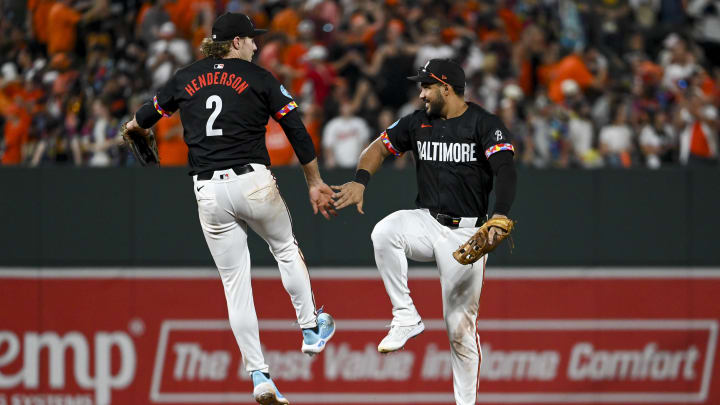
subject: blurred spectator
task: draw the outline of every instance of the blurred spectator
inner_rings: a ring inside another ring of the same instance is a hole
[[[369,77],[380,102],[383,106],[396,109],[402,106],[407,100],[407,92],[413,83],[405,79],[414,74],[415,68],[413,64],[414,53],[418,48],[406,42],[403,37],[404,25],[401,21],[395,19],[390,21],[385,32],[386,38],[374,54],[371,62],[364,70],[365,74]]]
[[[717,110],[714,106],[706,104],[703,96],[697,93],[689,95],[687,100],[683,99],[681,102],[682,108],[680,112],[681,118],[685,124],[685,128],[680,135],[680,159],[681,163],[692,166],[717,166],[718,146],[717,122],[718,118]]]
[[[76,44],[77,26],[83,15],[72,7],[73,0],[57,0],[49,9],[47,20],[47,50],[50,55],[61,53],[74,52]]]
[[[604,163],[617,167],[713,164],[718,161],[717,140],[719,127],[716,112],[720,104],[720,0],[574,0],[479,2],[304,0],[251,2],[240,0],[145,0],[129,2],[114,0],[27,0],[25,16],[12,12],[0,14],[0,65],[3,77],[0,87],[0,129],[7,130],[5,145],[17,156],[14,139],[24,140],[20,161],[34,165],[108,163],[115,165],[135,163],[114,145],[97,154],[96,133],[112,139],[112,131],[130,114],[129,101],[148,101],[173,71],[199,57],[197,44],[206,36],[215,17],[225,11],[244,12],[259,26],[274,31],[258,39],[257,63],[271,71],[298,101],[308,130],[319,148],[319,137],[335,119],[344,119],[342,105],[348,105],[354,117],[365,120],[374,136],[400,116],[419,108],[418,89],[405,79],[432,57],[452,57],[466,69],[466,99],[504,117],[514,134],[518,162],[535,167],[596,167]],[[293,164],[290,146],[280,128],[270,121],[267,133],[273,164]],[[166,138],[163,151],[180,141],[171,121],[157,129]],[[25,122],[23,111],[31,117],[27,131],[18,131],[18,123]],[[405,159],[388,160],[388,165],[403,166]],[[180,165],[182,152],[172,152]]]
[[[393,110],[387,108],[382,110],[378,116],[376,128],[371,128],[371,137],[376,136],[389,127],[396,121],[398,117],[403,115],[393,113]],[[399,156],[390,155],[383,161],[383,165],[390,165],[398,169],[404,168],[409,164],[411,164],[412,153],[404,153]]]
[[[668,121],[666,113],[659,111],[649,116],[640,133],[639,142],[641,150],[644,156],[647,167],[655,169],[673,162],[677,160],[675,156],[677,149],[677,138],[674,130],[672,126]]]
[[[301,107],[302,119],[304,124],[314,144],[316,155],[320,155],[321,143],[320,138],[320,134],[322,123],[322,113],[321,108],[313,104],[308,104]]]
[[[3,131],[4,147],[4,151],[2,155],[2,165],[16,165],[20,164],[24,161],[27,154],[27,150],[26,146],[29,138],[29,134],[31,119],[30,115],[20,106],[13,105],[8,108],[8,112]]]
[[[530,146],[526,144],[531,141],[527,136],[528,132],[524,121],[519,114],[516,100],[508,97],[502,99],[500,103],[499,116],[509,131],[514,135],[513,142],[517,158],[525,163],[528,163],[529,157],[528,150],[532,150]]]
[[[50,11],[54,3],[54,0],[30,0],[27,2],[28,14],[28,21],[27,25],[31,28],[33,37],[39,46],[46,48],[48,43],[48,19]]]
[[[541,96],[536,99],[535,103],[528,111],[528,121],[529,125],[528,132],[523,145],[525,149],[522,155],[517,157],[523,162],[539,168],[543,168],[549,166],[551,161],[551,153],[550,118],[553,107],[548,102],[545,97]]]
[[[442,40],[439,29],[433,21],[424,36],[424,40],[417,51],[417,54],[415,58],[415,67],[423,66],[428,60],[436,58],[452,58],[455,52],[452,47],[442,42]]]
[[[289,44],[284,50],[282,57],[282,63],[286,68],[283,72],[287,77],[290,84],[289,88],[292,94],[301,94],[302,87],[306,80],[305,67],[305,55],[314,45],[319,45],[316,41],[314,36],[315,24],[310,20],[307,19],[300,22],[297,28],[297,40]]]
[[[687,12],[689,16],[694,17],[695,21],[693,25],[693,34],[699,45],[703,48],[705,57],[715,66],[720,66],[720,1],[716,0],[690,0],[687,6]]]
[[[270,28],[272,31],[285,33],[292,41],[297,37],[299,24],[301,20],[300,13],[298,10],[300,3],[296,1],[294,2],[290,2],[290,5],[276,13],[270,24]]]
[[[192,51],[187,40],[176,37],[176,30],[175,25],[171,22],[166,22],[160,28],[158,32],[158,38],[150,44],[147,62],[148,69],[152,72],[152,85],[155,90],[164,84],[178,68],[189,63],[192,59]]]
[[[502,89],[502,82],[497,73],[498,67],[497,54],[490,53],[484,56],[482,70],[470,78],[470,87],[467,98],[471,101],[478,103],[490,112],[496,112],[498,108],[498,104],[500,100],[500,93]]]
[[[589,70],[584,58],[579,54],[575,53],[567,56],[555,63],[552,63],[541,68],[541,80],[547,84],[549,98],[556,103],[562,103],[564,99],[562,88],[562,84],[568,80],[572,80],[582,90],[584,90],[594,83],[595,79]]]
[[[88,164],[91,166],[108,166],[112,164],[117,164],[119,160],[119,152],[118,147],[122,141],[122,137],[118,134],[119,123],[110,116],[110,112],[106,102],[96,99],[92,104],[93,121],[89,127],[89,133],[85,140],[84,148],[89,152],[89,159]]]
[[[164,7],[175,27],[179,36],[188,40],[192,39],[194,35],[194,31],[198,28],[198,21],[211,26],[214,19],[215,12],[215,0],[173,0],[165,3]],[[206,33],[210,31],[205,29]]]
[[[283,81],[287,80],[287,75],[291,74],[283,63],[283,55],[288,45],[288,39],[286,35],[281,33],[269,33],[263,40],[262,48],[261,46],[258,51],[257,63],[264,68],[272,73],[278,80]]]
[[[145,3],[145,5],[138,14],[138,22],[136,27],[137,31],[136,35],[139,39],[143,40],[145,44],[150,44],[158,38],[160,29],[162,25],[170,21],[170,17],[164,7],[168,0],[152,0]]]
[[[353,115],[352,105],[347,101],[343,101],[340,108],[341,115],[330,120],[325,127],[322,137],[323,150],[326,167],[354,168],[358,161],[360,154],[369,142],[369,138],[370,132],[367,124],[363,119]]]
[[[292,146],[288,140],[282,128],[274,119],[270,119],[266,128],[266,145],[272,166],[279,166],[294,165],[298,163],[297,158],[293,151]]]
[[[186,166],[188,162],[188,149],[183,137],[183,129],[180,118],[180,114],[176,113],[168,118],[160,120],[155,126],[155,130],[158,146],[158,153],[161,166]]]
[[[302,59],[305,63],[306,80],[301,91],[303,95],[303,100],[309,100],[316,105],[323,105],[327,96],[329,95],[336,76],[335,69],[326,61],[328,54],[326,48],[320,45],[315,45],[309,49]]]
[[[568,112],[569,116],[568,129],[568,138],[570,143],[572,164],[585,168],[594,168],[602,166],[602,158],[594,146],[595,139],[594,134],[594,128],[590,116],[590,107],[582,97],[578,97],[568,103]]]
[[[663,43],[666,49],[661,61],[664,67],[664,74],[662,83],[665,88],[670,90],[674,89],[678,86],[682,87],[693,74],[696,68],[695,57],[688,48],[685,40],[676,34],[672,34],[667,37]]]
[[[612,123],[605,126],[600,130],[599,138],[600,152],[605,158],[606,163],[611,167],[630,167],[632,164],[631,154],[633,150],[633,133],[627,122],[627,109],[625,105],[620,104],[615,106],[612,114],[613,118]]]
[[[8,114],[7,109],[14,104],[17,97],[21,96],[22,89],[21,78],[18,73],[18,70],[15,64],[11,62],[5,62],[0,68],[0,112],[6,115]]]

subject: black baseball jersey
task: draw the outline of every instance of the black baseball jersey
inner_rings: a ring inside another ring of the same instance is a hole
[[[484,217],[488,209],[488,198],[493,186],[493,173],[487,158],[500,151],[514,151],[511,141],[512,136],[500,119],[474,103],[468,102],[468,108],[461,116],[450,119],[430,118],[424,110],[418,110],[398,120],[384,131],[380,137],[386,148],[395,155],[399,155],[403,152],[412,151],[416,162],[418,193],[416,201],[418,207],[444,214],[461,217]]]
[[[173,76],[159,91],[153,100],[154,107],[160,115],[167,116],[179,109],[184,130],[184,139],[189,149],[189,162],[192,168],[191,174],[218,169],[224,169],[248,163],[271,164],[265,142],[266,126],[270,115],[280,122],[290,114],[303,130],[287,135],[297,154],[301,163],[305,164],[315,158],[311,140],[295,111],[298,106],[288,91],[265,69],[242,59],[222,59],[204,58],[177,71]]]

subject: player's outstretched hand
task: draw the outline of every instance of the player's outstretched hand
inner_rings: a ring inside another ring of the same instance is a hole
[[[334,194],[331,188],[323,182],[322,182],[309,186],[309,195],[314,214],[321,213],[326,219],[330,220],[330,215],[337,216],[336,212],[333,208],[333,202],[332,198]]]
[[[332,186],[332,189],[336,191],[333,197],[335,199],[334,204],[335,209],[341,209],[353,204],[355,204],[359,213],[364,214],[363,207],[363,203],[365,186],[363,184],[352,181],[339,186]]]

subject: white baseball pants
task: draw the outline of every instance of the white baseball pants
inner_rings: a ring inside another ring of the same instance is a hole
[[[255,171],[238,176],[232,169],[215,171],[212,179],[199,181],[194,175],[194,187],[202,230],[222,280],[227,303],[230,324],[240,350],[248,373],[256,370],[270,372],[261,351],[258,323],[252,293],[250,267],[250,255],[247,244],[247,225],[267,242],[278,264],[283,285],[290,296],[300,327],[305,328],[316,326],[315,308],[308,270],[293,234],[290,216],[272,174],[264,165],[251,164]]]
[[[407,326],[417,324],[421,318],[410,296],[408,285],[408,258],[422,262],[435,261],[439,271],[442,293],[443,313],[450,344],[455,401],[460,405],[475,404],[476,400],[479,368],[481,360],[481,351],[476,327],[486,256],[472,265],[460,265],[451,254],[477,231],[476,227],[451,229],[438,223],[426,209],[397,211],[384,218],[375,227],[372,234],[376,263],[393,307],[392,325]]]

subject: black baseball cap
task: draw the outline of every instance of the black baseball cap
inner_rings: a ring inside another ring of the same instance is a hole
[[[465,88],[465,75],[461,66],[457,63],[449,59],[430,59],[423,67],[419,69],[417,75],[408,77],[408,79],[415,82],[431,84],[438,83],[443,83],[454,87]]]
[[[234,39],[236,37],[255,37],[268,31],[265,29],[256,29],[248,16],[241,13],[235,13],[225,12],[216,19],[212,28],[212,37],[213,41],[226,41]]]

